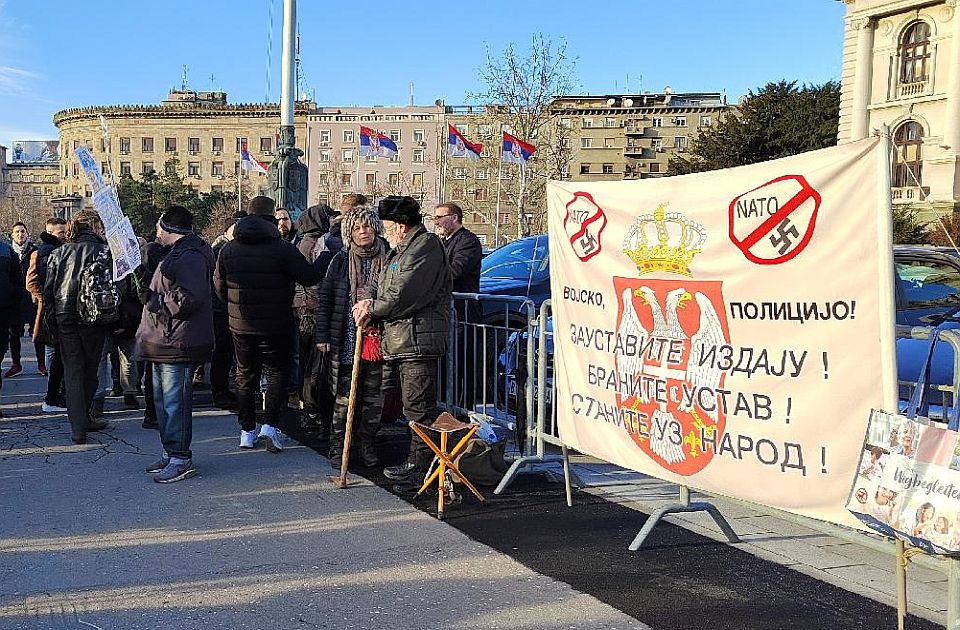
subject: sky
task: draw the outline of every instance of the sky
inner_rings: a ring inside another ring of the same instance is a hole
[[[305,87],[319,105],[401,105],[409,102],[410,82],[414,83],[416,104],[473,104],[470,96],[483,90],[476,77],[489,52],[496,57],[510,43],[522,52],[537,32],[568,47],[581,95],[646,91],[725,92],[731,102],[771,81],[786,79],[810,84],[840,79],[844,4],[837,0],[612,0],[601,2],[558,0],[488,0],[469,2],[422,0],[366,0],[362,2],[298,1],[298,16]],[[57,138],[51,116],[61,109],[91,105],[158,104],[171,88],[180,86],[185,64],[189,89],[226,91],[229,103],[279,101],[283,0],[163,0],[151,3],[122,0],[0,0],[0,144],[10,147],[12,140]]]

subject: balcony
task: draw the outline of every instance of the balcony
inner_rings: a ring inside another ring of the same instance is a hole
[[[918,97],[928,94],[928,88],[931,83],[927,80],[924,80],[907,83],[900,83],[898,86],[898,98],[903,99]]]

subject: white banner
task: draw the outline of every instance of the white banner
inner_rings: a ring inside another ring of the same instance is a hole
[[[890,252],[878,251],[878,235],[889,229],[889,204],[881,203],[881,143],[874,139],[756,165],[688,176],[620,182],[551,182],[548,187],[551,279],[558,415],[562,440],[574,448],[628,468],[685,485],[847,525],[859,525],[845,509],[871,407],[883,407],[895,379],[891,348],[893,320]]]

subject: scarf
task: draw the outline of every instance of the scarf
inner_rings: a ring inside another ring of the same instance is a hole
[[[384,240],[378,236],[370,246],[361,247],[352,242],[348,250],[348,275],[350,291],[351,305],[356,303],[358,294],[369,282],[370,278],[375,278],[379,276],[388,252],[388,248]]]

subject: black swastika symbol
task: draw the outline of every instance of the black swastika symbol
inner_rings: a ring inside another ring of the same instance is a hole
[[[771,234],[769,238],[772,245],[778,248],[778,252],[781,256],[789,250],[794,238],[799,238],[800,234],[796,226],[792,224],[788,218],[784,218],[778,225],[776,229],[776,234]]]
[[[588,229],[584,234],[579,243],[583,249],[583,253],[586,254],[592,253],[597,247],[597,240]]]

